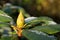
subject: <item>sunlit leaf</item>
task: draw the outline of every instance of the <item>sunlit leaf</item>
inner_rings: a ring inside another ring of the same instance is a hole
[[[6,27],[7,26],[8,28],[9,24],[7,23],[0,22],[0,27]]]
[[[25,18],[25,23],[27,23],[31,21],[36,19],[38,17],[27,17],[29,18]]]
[[[4,12],[0,10],[0,22],[11,22],[9,21],[14,20]]]

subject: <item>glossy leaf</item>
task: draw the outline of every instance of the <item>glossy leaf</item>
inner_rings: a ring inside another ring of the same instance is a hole
[[[25,23],[27,23],[31,21],[36,19],[38,17],[27,17],[29,18],[25,18]]]
[[[40,19],[39,20],[51,21],[53,21],[53,19],[49,17],[43,16],[38,18]]]
[[[47,35],[44,33],[37,33],[33,31],[25,30],[23,30],[22,34],[29,40],[57,40],[53,37],[51,37]]]
[[[28,22],[26,19],[25,22],[27,21],[26,25],[25,23],[25,28],[34,27],[39,25],[40,26],[50,25],[51,22],[54,22],[51,18],[47,17],[37,17],[39,18],[31,19],[30,18],[30,22],[28,18]]]
[[[31,29],[40,31],[50,34],[56,34],[54,33],[60,32],[60,25],[49,25],[45,26],[37,26]]]

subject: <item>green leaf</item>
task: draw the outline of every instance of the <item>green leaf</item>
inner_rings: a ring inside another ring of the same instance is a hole
[[[40,21],[36,20],[32,21],[28,23],[27,22],[24,28],[28,28],[33,27],[39,24],[41,27]]]
[[[0,22],[0,27],[9,27],[9,24],[7,23]]]
[[[37,33],[33,31],[25,30],[23,30],[22,34],[29,40],[57,40],[53,37],[51,37],[43,33],[44,34],[40,33]]]
[[[9,21],[14,20],[4,12],[0,10],[0,22],[11,22]]]
[[[38,17],[27,17],[29,18],[25,18],[25,23],[29,23],[31,21],[36,19]]]
[[[7,37],[2,36],[0,39],[1,40],[18,40],[17,36],[15,35],[13,36],[5,36]]]
[[[7,22],[11,21],[11,19],[7,17],[3,16],[0,16],[0,21],[3,22]]]
[[[39,17],[34,19],[30,21],[29,21],[25,24],[25,28],[28,28],[40,25],[40,26],[45,25],[43,26],[48,25],[49,25],[50,22],[48,21],[53,21],[51,18],[47,17]],[[29,19],[28,18],[28,20],[29,20]]]
[[[59,24],[57,25],[53,25],[41,26],[36,26],[33,28],[31,29],[35,30],[44,32],[49,34],[53,34],[59,32],[60,32],[60,25]]]
[[[1,40],[11,40],[11,37],[4,37],[0,39]]]
[[[39,20],[51,21],[53,21],[53,19],[49,17],[43,16],[44,17],[39,17]]]

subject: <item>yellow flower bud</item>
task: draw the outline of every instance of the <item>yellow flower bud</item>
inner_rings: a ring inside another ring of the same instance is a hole
[[[17,19],[17,27],[19,28],[23,28],[24,24],[24,20],[23,11],[21,9]]]

